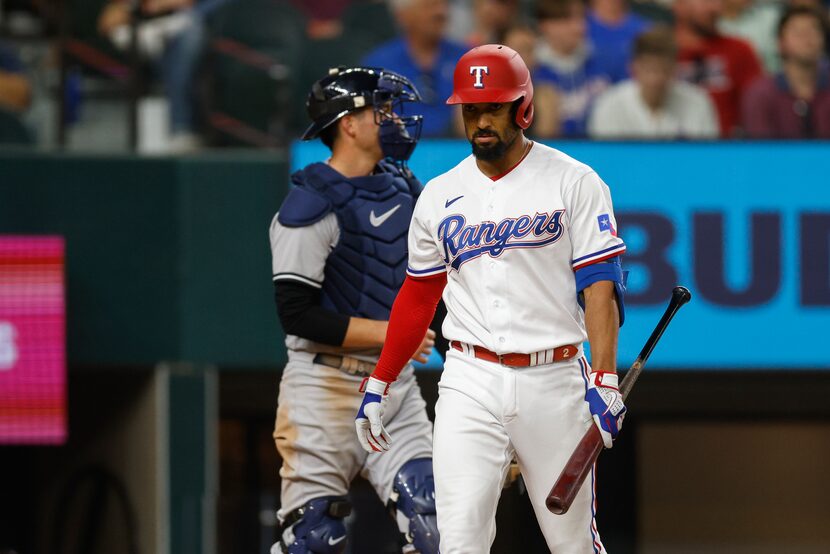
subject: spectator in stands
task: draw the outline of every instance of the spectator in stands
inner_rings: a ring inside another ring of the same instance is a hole
[[[556,90],[550,83],[536,82],[534,86],[534,116],[532,125],[528,131],[528,136],[536,138],[551,138],[558,135],[560,127],[559,109],[560,99]],[[533,75],[538,65],[536,60],[535,51],[538,40],[537,34],[530,26],[519,25],[511,28],[505,33],[504,44],[513,49],[522,57]]]
[[[760,57],[767,72],[774,72],[778,70],[778,57],[776,35],[776,26],[780,16],[780,4],[754,0],[723,0],[723,10],[718,25],[719,29],[723,34],[743,38],[752,45]]]
[[[394,16],[400,28],[401,36],[380,46],[363,58],[362,65],[373,67],[383,67],[402,74],[414,82],[423,99],[423,104],[417,108],[424,115],[423,136],[445,136],[453,133],[456,127],[453,121],[460,120],[457,110],[445,104],[446,99],[452,94],[453,73],[456,62],[468,50],[465,46],[447,40],[444,35],[448,16],[447,0],[389,0]]]
[[[581,0],[540,0],[537,4],[537,19],[542,38],[537,53],[538,66],[533,76],[534,84],[549,84],[555,87],[560,98],[559,112],[561,123],[558,135],[572,138],[586,136],[586,122],[590,107],[596,96],[608,87],[611,81],[608,75],[603,72],[592,53],[586,38],[585,10]]]
[[[0,143],[26,143],[31,141],[31,137],[19,116],[30,106],[32,90],[29,80],[26,76],[22,62],[11,48],[0,43]]]
[[[31,85],[25,74],[22,62],[13,50],[0,42],[0,109],[18,113],[27,110],[31,100]]]
[[[292,4],[307,17],[306,35],[313,40],[333,39],[341,35],[343,31],[343,26],[340,18],[349,6],[354,3],[354,0],[290,0]]]
[[[695,85],[679,81],[675,78],[677,49],[671,29],[658,26],[640,35],[635,41],[631,71],[633,78],[612,87],[597,98],[589,120],[589,133],[592,138],[614,139],[713,139],[718,137],[718,121],[713,104],[707,93]]]
[[[739,135],[740,107],[741,98],[748,85],[762,74],[761,64],[751,45],[744,40],[721,35],[717,27],[722,5],[721,0],[675,0],[673,5],[675,17],[675,34],[679,50],[679,75],[685,80],[701,86],[708,91],[717,109],[721,137],[729,137]]]
[[[813,7],[825,13],[830,13],[830,0],[785,0],[786,5],[789,7],[802,6]],[[825,48],[828,55],[830,55],[830,41],[826,41]]]
[[[199,66],[205,49],[206,39],[205,17],[228,0],[143,0],[140,4],[142,19],[138,24],[138,40],[140,55],[158,65],[170,107],[171,150],[182,152],[198,148],[201,142],[198,135],[197,107],[199,103],[196,87]],[[101,13],[98,22],[99,31],[110,38],[119,48],[126,50],[130,47],[130,0],[112,0]]]
[[[648,28],[650,24],[647,20],[629,11],[627,0],[591,0],[587,19],[588,27],[588,35],[595,55],[600,66],[613,82],[618,82],[629,77],[628,72],[632,46],[635,38]]]
[[[515,24],[518,14],[518,0],[473,0],[472,12],[474,27],[466,37],[465,42],[470,46],[475,46],[494,43],[503,43],[506,32]]]
[[[752,138],[830,138],[830,72],[827,67],[824,50],[827,33],[827,18],[823,11],[804,5],[789,7],[784,13],[778,26],[779,49],[782,60],[782,70],[779,74],[757,80],[745,93],[743,108],[743,125],[747,135]]]

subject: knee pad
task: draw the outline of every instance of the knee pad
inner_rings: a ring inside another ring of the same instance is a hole
[[[409,520],[409,528],[406,539],[422,554],[439,554],[439,538],[436,515],[434,480],[432,468],[432,459],[428,458],[412,459],[404,464],[395,476],[391,499],[395,505],[395,509]]]
[[[346,530],[343,519],[351,513],[351,506],[345,497],[332,496],[313,499],[302,507],[288,514],[280,527],[280,550],[286,554],[341,554],[346,548]]]

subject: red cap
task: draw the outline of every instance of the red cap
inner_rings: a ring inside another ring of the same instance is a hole
[[[533,118],[533,87],[529,69],[516,51],[504,45],[491,44],[473,48],[461,57],[455,67],[453,82],[453,93],[445,103],[450,104],[479,103],[510,103],[523,98],[516,115],[516,122],[523,130],[529,127]]]

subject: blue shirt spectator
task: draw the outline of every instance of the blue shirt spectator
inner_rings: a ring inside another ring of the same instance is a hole
[[[557,135],[572,138],[586,136],[588,113],[595,98],[611,84],[611,79],[586,39],[587,24],[582,0],[538,0],[537,5],[537,20],[542,39],[537,47],[536,57],[539,63],[534,75],[534,82],[551,85],[558,91],[560,126]]]
[[[533,73],[533,83],[553,85],[559,94],[560,100],[560,135],[569,138],[581,138],[587,136],[587,123],[589,112],[596,97],[606,90],[611,83],[609,79],[595,57],[587,55],[583,63],[572,66],[539,65]]]
[[[617,22],[610,23],[599,16],[597,12],[591,11],[587,17],[587,25],[588,37],[593,47],[593,52],[597,63],[615,83],[629,77],[629,64],[631,59],[632,45],[637,36],[649,28],[650,24],[646,19],[626,11]]]
[[[444,104],[451,94],[454,68],[458,60],[468,49],[462,45],[448,40],[445,34],[449,13],[447,0],[388,0],[400,34],[398,38],[383,44],[363,58],[362,63],[367,66],[382,67],[395,71],[409,78],[417,87],[423,99],[423,104],[412,106],[412,110],[419,110],[424,117],[423,136],[446,136],[460,129],[460,117],[456,118],[457,108]]]
[[[452,127],[453,107],[445,104],[446,99],[452,94],[454,69],[458,60],[466,51],[466,47],[443,39],[439,44],[437,56],[433,67],[427,70],[423,69],[412,59],[404,39],[398,38],[379,46],[376,50],[365,56],[362,62],[364,66],[381,67],[398,72],[413,81],[422,97],[423,104],[413,104],[412,111],[418,110],[424,117],[422,132],[424,136],[444,136],[451,133]]]

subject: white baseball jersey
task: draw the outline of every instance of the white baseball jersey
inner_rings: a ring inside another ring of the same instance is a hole
[[[443,295],[448,311],[443,327],[445,337],[490,349],[498,353],[532,353],[568,344],[582,344],[587,338],[582,309],[578,306],[574,270],[623,253],[626,247],[617,234],[610,192],[607,186],[591,168],[550,147],[535,142],[525,158],[507,174],[493,180],[479,170],[472,154],[452,169],[429,182],[418,200],[409,233],[409,276],[422,277],[447,272],[448,283]]]

